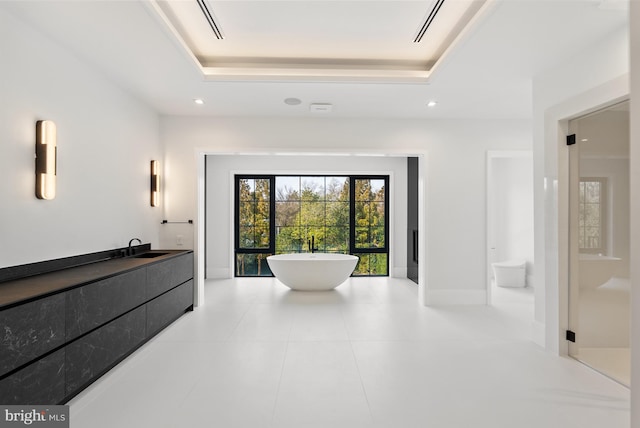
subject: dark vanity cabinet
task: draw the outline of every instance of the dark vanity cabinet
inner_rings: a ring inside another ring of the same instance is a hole
[[[57,350],[65,344],[65,294],[58,294],[4,310],[0,312],[0,389],[0,404],[59,403],[64,397],[64,350]]]
[[[193,309],[194,283],[193,252],[176,251],[157,258],[144,261],[118,262],[123,270],[105,265],[108,277],[97,278],[57,290],[52,295],[37,296],[0,307],[0,404],[43,405],[65,403],[186,312]],[[28,285],[41,281],[59,282],[64,275],[63,270],[54,276],[42,275],[38,278],[30,278]],[[81,275],[72,269],[68,272],[76,282]]]

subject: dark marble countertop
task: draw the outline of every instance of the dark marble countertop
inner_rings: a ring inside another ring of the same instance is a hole
[[[14,305],[18,303],[22,303],[106,278],[131,270],[165,260],[192,251],[178,250],[152,250],[145,253],[167,253],[156,257],[148,258],[136,256],[116,258],[68,268],[56,271],[0,283],[0,310]]]

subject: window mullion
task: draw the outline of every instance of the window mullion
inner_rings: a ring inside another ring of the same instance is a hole
[[[275,254],[275,245],[276,237],[275,233],[276,229],[276,213],[275,180],[276,180],[275,175],[269,176],[270,194],[270,201],[269,205],[270,213],[269,221],[270,219],[269,236],[269,250],[271,254]]]
[[[355,221],[356,213],[356,207],[355,176],[349,176],[349,208],[350,212],[349,219],[349,252],[353,255],[356,251],[356,219]]]

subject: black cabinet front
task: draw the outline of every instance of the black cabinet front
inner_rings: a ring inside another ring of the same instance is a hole
[[[144,303],[145,297],[146,269],[139,269],[89,284],[66,292],[66,340],[69,341],[91,330]]]
[[[0,403],[7,405],[22,405],[55,404],[62,402],[65,396],[65,379],[64,375],[65,351],[62,349],[42,358],[0,381]]]
[[[193,278],[194,262],[193,257],[193,253],[189,253],[182,256],[174,258],[162,263],[151,265],[147,268],[147,300],[152,299],[176,286],[185,282]]]
[[[0,325],[2,329],[0,339],[0,377],[39,357],[65,343],[65,301],[64,294],[58,294],[8,309],[0,312]]]
[[[128,354],[130,350],[134,349],[146,339],[145,325],[146,315],[146,306],[141,306],[104,326],[66,346],[65,366],[66,378],[66,394],[71,395],[88,384],[101,375]]]
[[[130,270],[46,297],[0,311],[0,323],[2,327],[0,339],[0,404],[58,404],[66,402],[152,337],[193,307],[194,284],[193,277],[193,253],[186,253]]]
[[[152,336],[182,315],[187,309],[193,305],[193,280],[190,280],[185,283],[175,288],[151,301],[147,305],[148,309],[147,316],[147,335]]]

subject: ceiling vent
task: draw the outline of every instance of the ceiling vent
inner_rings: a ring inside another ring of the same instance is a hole
[[[414,40],[414,43],[419,43],[422,39],[427,30],[435,18],[442,5],[444,2],[444,0],[437,0],[433,8],[426,18]]]
[[[311,104],[310,105],[310,112],[315,113],[325,114],[333,112],[332,111],[333,105],[329,103],[313,103]]]
[[[218,40],[225,39],[221,32],[219,26],[216,22],[210,8],[207,4],[205,0],[196,0],[209,24],[212,29],[215,36]]]

